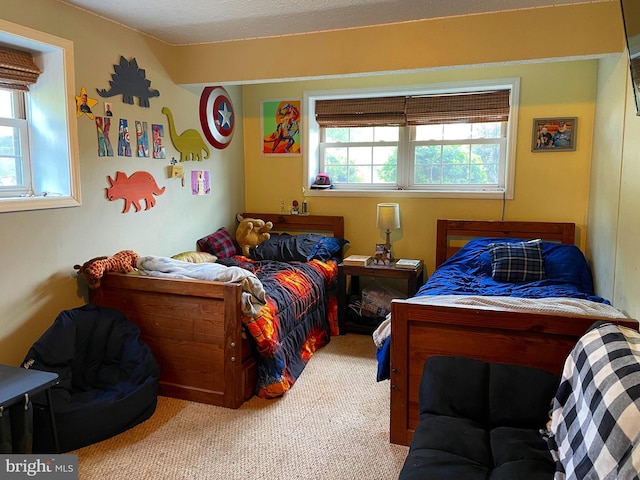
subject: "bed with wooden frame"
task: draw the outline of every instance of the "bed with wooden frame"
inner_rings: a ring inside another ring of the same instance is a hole
[[[245,333],[241,308],[242,289],[240,283],[152,277],[108,272],[103,278],[99,288],[91,291],[90,301],[96,304],[113,307],[121,311],[141,329],[141,337],[151,348],[160,366],[160,395],[237,409],[256,392],[257,368],[253,345]],[[273,231],[293,233],[317,233],[344,238],[344,219],[340,216],[266,214],[262,213],[243,213],[244,218],[260,218],[274,223]]]
[[[426,305],[396,299],[392,304],[390,371],[390,442],[408,446],[418,421],[418,389],[425,360],[432,355],[459,355],[491,362],[518,364],[542,368],[557,374],[561,373],[565,359],[579,337],[599,318],[568,316],[544,313],[529,313],[506,309],[496,310]],[[460,248],[461,243],[475,237],[507,237],[545,240],[574,244],[575,236],[575,225],[571,223],[437,220],[436,268]],[[615,321],[638,329],[637,320]]]

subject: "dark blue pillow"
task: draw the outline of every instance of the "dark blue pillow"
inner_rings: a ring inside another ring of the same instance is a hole
[[[297,261],[305,262],[310,252],[321,237],[321,235],[312,234],[292,235],[285,233],[279,234],[275,233],[271,233],[271,237],[250,250],[250,257],[255,260],[272,260],[284,262]]]
[[[307,233],[296,235],[271,233],[271,238],[261,243],[254,248],[250,250],[250,257],[255,260],[272,260],[284,262],[298,261],[305,262],[315,258],[324,261],[336,256],[336,255],[347,241],[343,239],[331,237],[327,237],[320,234]]]
[[[583,253],[578,247],[574,245],[543,242],[542,249],[544,261],[545,277],[546,279],[574,285],[582,292],[593,295],[594,293],[593,279],[588,262]]]
[[[322,261],[326,261],[332,258],[341,257],[341,251],[344,245],[350,242],[342,238],[323,236],[315,245],[306,260],[317,259]]]

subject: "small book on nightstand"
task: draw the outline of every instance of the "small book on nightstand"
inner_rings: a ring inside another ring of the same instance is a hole
[[[350,266],[366,266],[372,263],[373,258],[369,255],[351,255],[343,259],[343,265]]]
[[[412,269],[417,269],[420,264],[420,260],[410,259],[399,259],[395,264],[396,269],[397,268]]]

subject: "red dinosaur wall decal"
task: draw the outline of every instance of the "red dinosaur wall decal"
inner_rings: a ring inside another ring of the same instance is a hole
[[[166,187],[159,188],[154,178],[150,173],[143,171],[134,172],[131,176],[127,176],[126,173],[118,171],[114,180],[109,176],[107,177],[110,185],[106,190],[107,198],[111,201],[121,198],[125,200],[125,205],[122,213],[127,213],[133,203],[136,212],[141,210],[140,200],[145,199],[145,210],[152,208],[156,203],[154,195],[158,196],[164,193]]]

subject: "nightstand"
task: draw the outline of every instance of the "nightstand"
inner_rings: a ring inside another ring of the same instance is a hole
[[[406,291],[408,298],[415,295],[424,282],[424,262],[420,261],[419,266],[415,269],[397,268],[392,264],[388,266],[374,265],[363,266],[339,265],[338,270],[338,322],[340,334],[344,334],[349,332],[356,333],[364,333],[371,334],[377,328],[377,324],[370,324],[369,322],[357,323],[349,320],[350,314],[347,309],[348,297],[359,293],[360,289],[360,276],[379,278],[388,278],[405,280],[407,285]],[[347,277],[350,277],[350,286],[349,291],[347,291]]]

